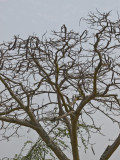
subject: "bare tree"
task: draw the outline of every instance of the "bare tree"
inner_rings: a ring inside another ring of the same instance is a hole
[[[120,102],[118,96],[120,89],[120,63],[119,65],[120,57],[119,53],[120,43],[120,19],[113,21],[109,18],[110,12],[106,13],[101,13],[97,10],[97,14],[89,13],[88,19],[81,18],[83,22],[84,20],[89,28],[76,34],[73,30],[69,31],[65,25],[62,26],[60,32],[53,31],[51,38],[46,38],[46,34],[40,39],[35,35],[29,36],[27,40],[24,40],[18,36],[15,36],[13,42],[4,43],[0,45],[0,106],[0,116],[2,137],[8,139],[15,134],[19,134],[19,129],[23,126],[30,128],[36,131],[41,139],[59,160],[68,160],[67,154],[63,151],[68,148],[65,141],[69,142],[68,146],[70,147],[71,153],[73,160],[80,160],[79,150],[79,146],[83,143],[84,146],[92,145],[89,140],[91,133],[100,133],[100,127],[96,125],[95,119],[93,118],[96,113],[100,112],[110,119],[111,121],[115,122],[119,125],[120,123],[118,119],[120,115]],[[110,155],[116,150],[120,143],[120,137],[117,141],[117,146],[112,145],[113,149],[106,152]],[[9,136],[8,134],[11,127],[13,132]],[[101,156],[104,160],[108,159],[110,156],[105,157]]]

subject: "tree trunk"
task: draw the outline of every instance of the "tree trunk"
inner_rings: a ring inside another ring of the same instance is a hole
[[[72,150],[73,156],[73,160],[80,160],[79,156],[78,145],[77,132],[77,122],[75,118],[72,122],[72,134],[71,139],[72,143],[71,141],[72,145]]]

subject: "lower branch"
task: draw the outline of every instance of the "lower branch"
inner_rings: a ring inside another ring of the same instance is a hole
[[[55,144],[55,143],[49,136],[43,128],[39,123],[35,123],[31,124],[30,123],[29,121],[21,120],[13,118],[6,117],[2,116],[0,116],[0,120],[6,122],[15,124],[23,126],[29,127],[35,130],[47,145],[47,146],[51,148],[51,149],[59,159],[60,160],[69,160],[65,154],[63,152],[60,147]]]
[[[120,144],[120,133],[119,135],[113,143],[113,144],[108,146],[102,155],[100,159],[101,160],[108,160],[114,152],[118,147]]]
[[[38,129],[36,129],[36,130],[39,135],[47,145],[50,149],[51,147],[51,149],[59,159],[60,160],[71,160],[67,158],[67,157],[60,148],[60,147],[56,145],[54,141],[53,142],[52,138],[50,138],[46,132],[39,123]]]

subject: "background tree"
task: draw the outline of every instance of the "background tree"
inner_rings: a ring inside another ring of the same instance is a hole
[[[45,151],[44,147],[41,152],[40,144],[37,147],[39,154],[43,159],[47,158],[47,154],[53,158],[63,160],[67,160],[69,159],[67,155],[64,151],[70,149],[69,151],[74,160],[80,160],[79,147],[82,142],[86,149],[90,144],[92,146],[89,141],[91,133],[100,133],[100,127],[96,125],[94,117],[95,113],[100,112],[102,113],[111,120],[119,125],[118,117],[120,116],[120,103],[118,98],[118,94],[120,89],[120,67],[119,62],[120,58],[119,54],[120,42],[119,35],[120,37],[120,26],[119,24],[120,20],[113,21],[109,19],[110,12],[106,13],[101,13],[97,10],[97,14],[89,13],[88,19],[82,19],[88,26],[88,30],[81,31],[81,33],[76,33],[72,30],[68,31],[65,25],[62,26],[60,32],[52,31],[52,38],[45,38],[45,34],[40,40],[36,35],[29,36],[27,40],[24,40],[18,36],[15,36],[13,42],[10,42],[1,44],[0,55],[0,86],[1,84],[0,93],[0,107],[1,133],[3,137],[8,139],[15,134],[19,134],[19,129],[23,126],[30,128],[36,131],[40,137],[38,142],[43,143],[42,148],[44,144],[48,147]],[[101,158],[107,160],[120,143],[120,139],[117,139],[117,144],[115,148],[114,145],[110,146]],[[108,156],[104,158],[105,154]],[[9,136],[8,133],[12,133]]]

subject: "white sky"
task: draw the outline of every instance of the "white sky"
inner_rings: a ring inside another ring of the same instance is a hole
[[[51,30],[59,30],[64,23],[70,29],[74,29],[75,31],[79,31],[79,21],[81,17],[86,17],[88,12],[90,11],[94,12],[97,9],[102,12],[106,12],[112,10],[113,16],[117,10],[120,14],[120,0],[0,0],[0,43],[4,41],[8,41],[12,40],[14,35],[19,35],[23,38],[26,38],[30,35],[37,34],[37,36],[40,36],[46,32],[47,30],[49,34]],[[107,126],[103,127],[108,137],[93,136],[95,137],[93,139],[97,144],[95,148],[96,154],[95,156],[91,155],[90,151],[89,149],[86,155],[82,153],[81,160],[98,160],[100,156],[103,152],[107,145],[110,144],[107,140],[109,138],[115,138],[119,133],[117,126],[112,126],[112,123],[108,121],[101,116],[96,116],[98,122],[102,124],[106,122]],[[17,139],[13,138],[8,142],[0,142],[0,158],[5,156],[12,157],[16,153],[18,153],[27,137],[34,139],[38,137],[34,132],[30,135],[26,132],[21,131],[26,134],[25,135],[26,138],[21,138]],[[120,147],[109,160],[119,160],[120,154]]]

